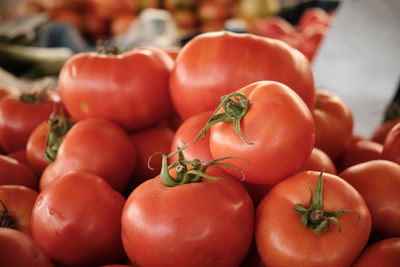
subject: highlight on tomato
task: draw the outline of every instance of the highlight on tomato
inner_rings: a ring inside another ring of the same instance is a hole
[[[4,155],[0,155],[0,185],[20,185],[25,186],[32,189],[37,190],[38,186],[38,181],[34,173],[29,167],[13,158]]]

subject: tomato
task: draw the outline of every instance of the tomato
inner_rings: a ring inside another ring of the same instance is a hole
[[[0,185],[22,185],[36,190],[38,185],[37,179],[31,169],[27,166],[8,156],[0,155]]]
[[[323,174],[315,171],[304,171],[287,178],[274,186],[268,194],[261,202],[256,211],[255,238],[259,255],[266,266],[295,266],[300,263],[304,266],[349,266],[360,253],[367,243],[371,228],[371,216],[363,199],[356,189],[338,176],[326,173]],[[340,229],[334,222],[332,216],[337,219]],[[309,193],[313,191],[311,198]],[[308,225],[303,227],[303,223]],[[347,211],[342,213],[343,209]]]
[[[63,175],[48,186],[39,194],[32,211],[32,231],[34,239],[54,261],[64,265],[95,266],[119,262],[124,258],[124,254],[121,239],[121,215],[125,200],[119,193],[114,190],[99,176],[88,172],[80,171],[72,171]]]
[[[31,133],[38,125],[44,121],[46,121],[55,108],[58,103],[56,103],[47,96],[45,91],[39,92],[31,93],[24,93],[19,96],[11,95],[4,97],[0,102],[0,144],[4,150],[8,153],[16,151],[16,150],[25,149],[28,139]]]
[[[40,176],[49,163],[45,157],[46,144],[48,133],[48,122],[43,122],[37,126],[31,134],[28,139],[26,149],[26,153],[27,159],[36,174]]]
[[[398,191],[400,187],[400,165],[393,162],[384,160],[374,160],[355,165],[343,171],[338,175],[341,177],[357,189],[363,197],[371,213],[372,219],[372,232],[383,237],[400,237],[400,228],[398,227],[400,224],[400,195]]]
[[[400,122],[400,118],[397,118],[397,119],[389,121],[386,122],[378,126],[374,131],[372,135],[371,140],[382,144],[384,143],[386,136],[388,133],[393,127],[395,125]]]
[[[260,21],[257,26],[257,32],[259,35],[280,40],[295,48],[299,46],[300,37],[296,30],[288,21],[281,17],[277,16],[269,17]]]
[[[136,166],[134,171],[132,175],[134,185],[138,185],[143,182],[151,178],[156,177],[160,173],[161,167],[161,156],[157,155],[153,155],[151,162],[149,162],[150,156],[157,152],[169,153],[170,146],[174,133],[170,128],[164,127],[151,127],[146,129],[137,131],[129,134],[129,137],[135,148],[136,152]],[[152,168],[151,170],[148,166],[149,163]]]
[[[0,228],[0,266],[5,267],[27,266],[32,267],[54,267],[54,266],[49,258],[40,246],[32,240],[32,238],[26,234],[16,230],[8,228]]]
[[[206,174],[219,177],[224,179],[202,179],[197,182],[185,183],[174,186],[168,186],[163,183],[165,178],[161,175],[147,181],[138,186],[131,194],[127,200],[122,215],[122,239],[125,250],[129,258],[135,266],[164,266],[238,266],[245,256],[250,246],[253,234],[254,210],[250,197],[241,183],[237,180],[228,176],[218,169],[210,169]],[[168,179],[176,179],[176,175]],[[163,174],[168,171],[164,168]],[[188,179],[192,181],[190,174]],[[168,159],[165,159],[164,165]]]
[[[181,117],[185,119],[202,112],[213,110],[219,103],[220,97],[235,91],[256,81],[271,80],[280,82],[288,86],[300,95],[309,108],[313,110],[314,100],[314,83],[310,63],[300,52],[280,41],[250,34],[237,34],[229,32],[213,32],[201,34],[190,40],[181,50],[175,62],[175,66],[171,73],[170,84],[170,92],[173,104]]]
[[[382,157],[385,159],[390,160],[399,164],[400,164],[400,122],[398,122],[388,133],[385,139],[383,146]]]
[[[33,171],[33,170],[27,158],[27,154],[25,149],[21,149],[11,153],[7,154],[7,156],[16,160],[20,163],[21,163],[27,166]]]
[[[305,170],[322,171],[327,172],[325,173],[337,174],[336,166],[335,165],[331,158],[324,152],[318,148],[314,147],[312,151],[311,155],[309,158],[303,166],[301,170]]]
[[[217,123],[211,127],[210,136],[210,150],[213,158],[232,157],[244,158],[246,161],[236,158],[227,159],[226,162],[244,171],[246,182],[258,184],[274,184],[300,170],[311,154],[314,144],[314,125],[311,113],[299,96],[288,87],[281,83],[269,81],[252,83],[236,92],[241,94],[241,103],[246,98],[248,102],[248,109],[239,123],[243,139],[237,135],[231,122],[225,122]],[[220,166],[235,178],[242,178],[242,174],[234,169]],[[241,106],[230,99],[228,103],[243,112],[245,105]]]
[[[56,160],[45,169],[41,177],[39,184],[40,190],[42,190],[60,175],[69,171],[78,170],[90,171],[97,174],[103,178],[117,191],[122,191],[126,186],[135,167],[136,158],[135,149],[126,132],[116,124],[105,119],[98,119],[95,118],[83,120],[77,123],[68,131],[57,152]]]
[[[314,57],[317,52],[321,42],[325,36],[327,32],[327,28],[324,26],[320,25],[316,25],[314,26],[310,26],[305,29],[302,34],[302,38],[297,47],[308,59],[311,63],[313,61]]]
[[[117,55],[107,55],[91,52],[78,54],[68,60],[60,71],[59,80],[59,88],[62,101],[73,120],[78,121],[88,118],[99,117],[108,119],[117,123],[126,130],[131,131],[144,128],[152,125],[167,117],[171,106],[168,88],[168,81],[174,62],[164,51],[149,47],[147,48],[139,48]]]
[[[316,99],[315,108],[313,111],[313,116],[315,124],[315,146],[327,153],[334,162],[346,149],[351,143],[353,135],[353,116],[351,111],[347,104],[336,94],[322,90],[318,90],[316,93]]]
[[[136,17],[134,14],[130,13],[124,13],[114,17],[111,23],[110,30],[110,34],[113,36],[121,35],[127,32],[130,28],[133,22],[135,21]]]
[[[368,161],[373,160],[382,159],[382,156],[381,156],[383,148],[382,144],[368,140],[361,140],[350,143],[350,145],[340,157],[337,161],[338,170],[342,171],[351,166]]]
[[[311,26],[320,25],[326,27],[330,25],[332,20],[332,16],[327,13],[326,11],[321,8],[315,7],[311,8],[309,8],[304,11],[300,17],[298,24],[299,30],[303,32],[304,31],[309,27]]]
[[[38,192],[34,190],[24,186],[16,185],[0,185],[0,199],[2,203],[0,211],[1,215],[0,222],[1,227],[7,227],[14,228],[31,236],[32,236],[31,227],[31,218],[32,208],[36,199],[38,195]],[[10,224],[7,225],[7,220]]]
[[[395,238],[388,238],[377,242],[366,248],[352,265],[354,267],[374,266],[387,267],[397,267],[400,261],[400,236]]]

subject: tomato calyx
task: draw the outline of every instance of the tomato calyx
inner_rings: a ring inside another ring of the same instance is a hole
[[[187,145],[182,147],[178,147],[178,150],[171,153],[168,156],[161,152],[154,153],[149,159],[148,166],[151,170],[150,162],[152,157],[157,154],[161,154],[162,158],[162,164],[160,176],[162,181],[165,185],[171,187],[191,183],[201,182],[202,178],[213,179],[224,179],[224,178],[212,176],[206,173],[207,168],[213,165],[221,165],[229,167],[239,171],[243,174],[243,180],[245,176],[241,170],[229,164],[224,163],[219,161],[234,157],[226,157],[213,160],[203,165],[200,160],[196,159],[190,161],[185,159],[182,151],[188,147]],[[168,165],[168,159],[177,154],[179,156],[178,160]],[[175,167],[176,174],[176,178],[171,177],[169,171]]]
[[[20,100],[21,101],[27,104],[38,104],[42,102],[46,99],[47,94],[47,90],[39,90],[41,91],[27,92],[22,92],[19,98]]]
[[[323,185],[322,180],[323,172],[321,172],[317,180],[315,191],[315,197],[313,200],[313,193],[311,187],[310,190],[311,194],[309,202],[308,207],[305,207],[300,204],[296,204],[294,207],[295,211],[301,215],[301,222],[304,227],[310,228],[313,233],[318,234],[322,234],[332,227],[332,222],[336,224],[338,227],[339,234],[341,232],[341,228],[337,218],[340,214],[348,212],[354,212],[358,214],[358,219],[356,222],[357,224],[360,218],[360,214],[356,211],[352,210],[347,210],[343,209],[331,212],[327,212],[322,209],[323,202],[322,195]]]
[[[48,123],[48,127],[49,131],[46,142],[45,159],[50,163],[54,162],[59,148],[66,134],[73,125],[73,122],[68,119],[62,112],[56,116],[54,111],[50,116]]]
[[[194,144],[201,136],[201,140],[203,140],[205,136],[205,132],[212,126],[217,123],[222,122],[233,122],[233,126],[235,131],[242,140],[247,144],[251,145],[252,143],[246,140],[243,136],[241,132],[240,126],[240,122],[248,110],[248,101],[245,96],[245,95],[239,92],[233,92],[233,93],[221,97],[221,102],[219,106],[215,110],[212,117],[208,121],[205,126],[194,139]],[[224,112],[216,114],[223,107]]]
[[[116,46],[115,45],[111,46],[109,46],[106,42],[100,41],[96,43],[96,50],[98,54],[107,56],[112,55],[116,55],[121,54],[121,50]]]
[[[11,216],[8,213],[8,211],[3,201],[1,199],[0,202],[2,206],[3,210],[1,211],[0,212],[0,227],[11,228],[15,228],[15,219]]]

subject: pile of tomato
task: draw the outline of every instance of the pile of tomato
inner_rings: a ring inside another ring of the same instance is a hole
[[[400,118],[379,126],[371,137],[360,137],[353,132],[354,121],[350,107],[337,95],[314,87],[312,71],[308,59],[300,52],[281,41],[255,35],[224,32],[199,34],[172,56],[162,49],[147,47],[136,48],[121,54],[108,47],[95,52],[77,54],[68,60],[60,72],[58,88],[16,94],[6,87],[1,90],[0,113],[0,266],[296,266],[399,266],[400,256]]]

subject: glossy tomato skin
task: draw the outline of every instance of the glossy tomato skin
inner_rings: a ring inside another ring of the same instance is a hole
[[[97,266],[121,261],[124,256],[120,234],[121,228],[120,218],[125,200],[119,193],[114,190],[100,177],[92,173],[81,171],[72,171],[63,175],[40,193],[34,205],[32,213],[32,231],[34,239],[52,259],[62,265],[87,266]]]
[[[122,238],[125,250],[129,258],[135,266],[167,267],[194,266],[238,266],[245,256],[250,246],[253,234],[254,210],[250,197],[243,186],[235,179],[224,175],[220,170],[219,173],[209,172],[213,175],[226,178],[220,180],[204,179],[200,182],[181,185],[174,187],[168,187],[162,184],[160,177],[153,178],[143,183],[132,192],[125,205],[122,217]]]
[[[55,266],[51,261],[47,254],[43,250],[30,236],[22,232],[13,229],[7,228],[0,228],[0,266],[5,267],[27,266],[32,267],[53,267]]]
[[[32,236],[31,225],[31,219],[32,209],[37,197],[39,193],[36,191],[27,187],[18,185],[0,185],[0,199],[4,204],[8,210],[7,214],[13,218],[15,222],[15,229],[25,233],[30,236]],[[1,207],[2,212],[4,207]]]
[[[233,158],[224,161],[244,171],[246,176],[245,181],[256,184],[274,184],[300,170],[311,154],[314,144],[314,124],[311,113],[299,96],[286,86],[277,82],[264,81],[251,84],[237,91],[245,95],[249,103],[249,108],[240,123],[243,137],[253,144],[246,144],[234,131],[232,123],[218,123],[211,127],[210,136],[210,148],[213,158],[232,157],[239,157],[244,159]],[[226,171],[237,178],[242,179],[241,173],[233,169],[222,167]]]
[[[343,209],[355,210],[359,213],[350,212],[341,214],[337,218],[341,227],[341,233],[333,223],[332,228],[319,235],[315,234],[309,229],[303,226],[301,222],[301,217],[294,209],[295,204],[300,204],[306,206],[310,199],[310,188],[314,190],[317,179],[320,173],[315,171],[304,171],[294,175],[277,184],[260,203],[256,212],[255,236],[258,251],[262,260],[266,266],[294,266],[298,265],[307,266],[349,266],[359,254],[367,243],[371,228],[371,216],[362,197],[353,187],[338,176],[327,173],[323,174],[323,209],[328,212]],[[361,216],[357,224],[358,214]]]
[[[314,147],[311,154],[309,158],[306,162],[304,166],[303,164],[302,170],[325,171],[324,172],[333,174],[337,174],[337,170],[335,165],[331,158],[324,152],[320,149]]]
[[[371,140],[379,143],[383,144],[388,133],[397,123],[400,123],[400,118],[395,119],[390,121],[388,121],[378,126],[374,131],[371,137]]]
[[[345,150],[351,143],[353,135],[353,126],[354,124],[352,112],[346,103],[338,96],[330,92],[322,90],[316,90],[316,100],[315,107],[313,111],[313,116],[315,124],[315,146],[319,148],[329,155],[331,159],[335,161]]]
[[[227,32],[214,32],[202,34],[194,38],[182,48],[175,62],[175,66],[171,74],[170,89],[172,101],[180,116],[185,119],[195,114],[215,109],[218,105],[221,97],[239,89],[251,83],[263,80],[271,80],[283,83],[299,94],[311,111],[314,105],[314,87],[313,78],[309,62],[300,52],[279,40],[248,34],[238,34]]]
[[[374,160],[355,165],[348,168],[339,174],[339,176],[348,182],[358,190],[363,197],[371,213],[372,219],[372,232],[384,237],[400,237],[400,228],[398,227],[400,224],[400,195],[398,190],[400,187],[400,165],[393,162],[385,160]]]
[[[47,122],[43,122],[37,126],[33,131],[29,137],[27,142],[26,151],[26,156],[29,163],[32,168],[36,174],[40,176],[44,170],[49,164],[45,157],[46,144],[49,131]]]
[[[34,104],[22,102],[17,95],[10,95],[3,98],[0,102],[0,146],[8,153],[16,151],[16,150],[25,149],[28,139],[33,130],[41,123],[49,118],[50,114],[55,110],[55,102],[48,97],[42,102]]]
[[[0,185],[22,185],[30,188],[36,190],[38,186],[38,181],[34,174],[30,168],[24,164],[19,162],[13,158],[4,155],[0,155]]]
[[[138,48],[116,56],[106,56],[95,53],[81,53],[70,59],[62,68],[59,78],[59,89],[62,100],[66,108],[74,120],[79,121],[87,118],[102,117],[116,122],[126,130],[131,131],[144,128],[162,120],[167,116],[171,106],[168,88],[169,75],[174,63],[172,59],[165,52],[158,49],[150,48]]]
[[[400,122],[393,126],[393,127],[388,133],[386,137],[383,145],[382,158],[389,160],[390,160],[399,164],[400,164]]]
[[[121,127],[114,123],[105,119],[100,119],[94,118],[84,120],[77,123],[68,131],[58,150],[56,160],[45,169],[40,179],[39,186],[41,191],[60,175],[69,171],[76,170],[81,170],[90,171],[97,174],[107,181],[114,189],[121,192],[126,186],[135,167],[136,159],[135,149],[127,134]]]
[[[395,267],[399,266],[400,260],[400,236],[395,238],[390,238],[384,239],[373,244],[368,247],[364,250],[353,264],[352,266],[355,267],[377,266],[382,267]]]

